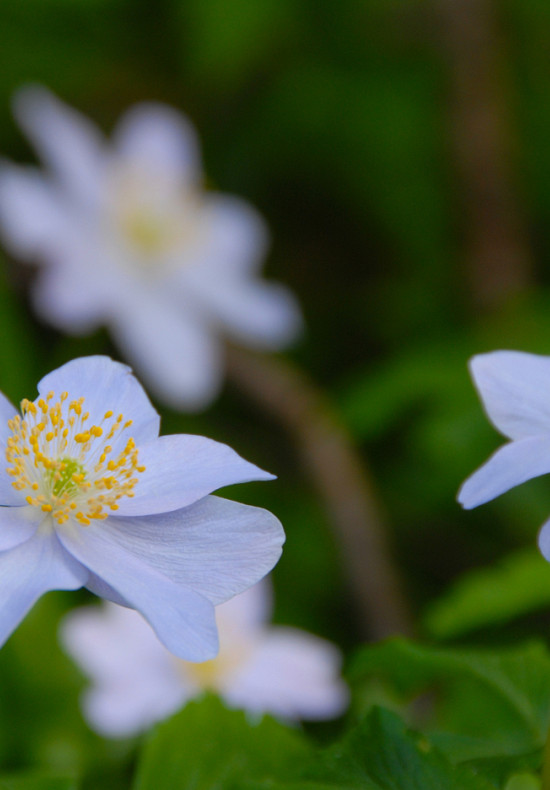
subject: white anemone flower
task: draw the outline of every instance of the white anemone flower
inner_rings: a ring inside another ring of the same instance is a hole
[[[44,377],[38,384],[38,399],[21,401],[21,413],[0,393],[0,438],[7,464],[0,473],[0,642],[4,642],[38,598],[49,590],[72,590],[83,586],[100,596],[140,611],[169,651],[182,658],[201,662],[215,657],[218,647],[214,607],[262,579],[278,560],[285,535],[278,520],[267,511],[209,495],[212,491],[228,484],[273,477],[243,459],[227,446],[193,434],[159,436],[159,417],[128,367],[103,356],[75,359]]]
[[[185,117],[170,107],[152,103],[139,104],[128,110],[116,127],[110,145],[89,120],[61,102],[45,88],[29,86],[19,90],[14,104],[15,116],[49,169],[47,173],[5,162],[0,166],[0,226],[7,247],[16,258],[41,264],[33,295],[36,308],[42,317],[65,332],[80,334],[106,324],[118,345],[159,399],[176,408],[203,408],[222,386],[222,335],[253,348],[276,350],[293,341],[301,326],[301,314],[291,293],[282,286],[262,281],[259,270],[267,248],[267,231],[261,216],[243,200],[203,190],[199,148],[196,133]]]
[[[214,660],[198,664],[176,659],[161,645],[148,625],[138,613],[110,604],[101,607],[85,607],[71,611],[62,621],[60,635],[62,644],[93,683],[84,693],[81,706],[91,727],[101,734],[113,737],[131,736],[174,713],[188,701],[207,690],[219,694],[228,706],[257,714],[268,712],[286,720],[331,718],[342,713],[348,703],[348,691],[339,674],[341,659],[339,651],[331,643],[296,628],[269,625],[270,594],[265,583],[261,583],[216,608],[216,616],[220,637],[220,652]]]
[[[467,509],[486,503],[512,488],[533,478],[550,473],[550,357],[515,351],[498,351],[476,356],[470,362],[471,373],[489,419],[502,434],[511,440],[498,449],[485,464],[466,480],[459,492],[458,501]],[[550,561],[550,521],[543,526],[539,536],[539,546],[546,559]]]

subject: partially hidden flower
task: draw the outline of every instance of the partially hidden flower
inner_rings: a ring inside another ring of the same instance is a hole
[[[194,434],[159,436],[159,417],[128,367],[103,356],[75,359],[44,377],[38,384],[38,399],[21,401],[21,413],[0,393],[0,442],[7,462],[0,472],[0,645],[4,642],[37,599],[49,590],[72,590],[83,586],[100,596],[140,611],[168,650],[181,657],[199,662],[215,657],[218,647],[214,607],[255,583],[269,571],[280,556],[284,535],[279,521],[267,511],[209,495],[212,491],[228,484],[273,478],[222,444]]]
[[[470,363],[472,377],[490,421],[510,441],[498,449],[485,464],[466,480],[459,491],[458,500],[465,508],[469,509],[487,502],[529,479],[550,473],[550,357],[515,351],[497,351],[473,357]],[[539,535],[539,544],[542,554],[550,561],[550,520],[543,527]]]
[[[199,148],[196,133],[185,117],[170,107],[152,103],[137,104],[122,117],[109,144],[89,120],[61,102],[44,88],[29,86],[18,91],[14,105],[16,117],[48,167],[48,173],[4,163],[0,168],[0,225],[6,245],[16,258],[41,264],[33,295],[36,309],[43,318],[68,333],[83,333],[107,324],[115,341],[157,397],[177,408],[201,408],[213,398],[221,385],[223,370],[222,335],[254,348],[280,349],[294,339],[301,325],[300,311],[290,291],[261,279],[259,270],[266,252],[268,234],[261,216],[242,199],[203,190]]]
[[[216,608],[216,616],[220,637],[220,652],[214,660],[198,664],[176,659],[161,645],[148,625],[138,613],[110,604],[101,607],[85,607],[71,611],[62,622],[60,632],[62,644],[93,683],[81,699],[85,717],[93,729],[106,736],[121,737],[134,735],[175,712],[188,701],[206,691],[218,693],[230,707],[239,708],[255,714],[268,712],[287,720],[331,718],[341,713],[348,703],[348,690],[339,675],[341,657],[338,650],[329,642],[295,628],[269,625],[269,591],[265,583],[261,583]]]

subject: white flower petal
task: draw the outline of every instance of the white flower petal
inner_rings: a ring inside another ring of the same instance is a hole
[[[157,639],[150,627],[138,612],[113,605],[99,607],[87,607],[75,610],[65,617],[61,625],[60,635],[63,646],[93,681],[93,686],[85,694],[83,701],[84,713],[92,728],[102,734],[113,737],[127,737],[142,731],[176,711],[193,694],[193,690],[185,684],[182,671],[178,671],[177,662]]]
[[[39,530],[32,538],[12,549],[0,553],[0,644],[4,643],[39,597],[51,590],[71,590],[81,588],[86,582],[88,573],[85,568],[63,549],[54,533]]]
[[[550,433],[550,399],[547,395],[550,391],[550,357],[514,351],[498,351],[476,356],[470,362],[471,373],[489,418],[498,430],[511,439],[518,439],[543,433]]]
[[[80,246],[72,250],[68,247],[64,248],[63,255],[58,255],[55,263],[40,269],[32,291],[32,300],[37,313],[53,325],[74,334],[84,334],[105,323],[109,308],[109,299],[105,298],[104,290],[106,283],[93,273],[90,248],[84,250]],[[67,258],[72,251],[71,266],[60,262],[60,257]],[[81,261],[82,255],[86,259]]]
[[[505,444],[494,453],[489,460],[464,482],[458,494],[458,501],[468,510],[489,501],[512,488],[530,479],[550,472],[550,435],[530,437]]]
[[[161,437],[139,448],[139,463],[147,469],[139,475],[134,498],[121,498],[116,516],[144,515],[181,509],[193,503],[223,486],[256,480],[271,480],[275,477],[246,461],[228,446],[201,436],[189,435],[171,435]]]
[[[208,496],[184,509],[150,516],[117,518],[111,517],[101,523],[101,531],[108,539],[175,582],[189,587],[216,605],[241,592],[258,581],[273,568],[281,554],[284,532],[277,518],[265,510],[213,496]],[[120,586],[90,566],[99,575],[126,597]],[[93,527],[87,527],[81,532],[89,534]]]
[[[145,443],[157,438],[160,425],[160,419],[150,402],[143,388],[132,374],[130,368],[105,356],[91,356],[72,360],[44,377],[38,384],[39,394],[44,398],[49,391],[54,391],[58,397],[64,391],[68,391],[71,398],[85,397],[85,408],[90,414],[90,422],[101,422],[106,411],[111,409],[116,413],[122,413],[125,420],[132,419],[131,433],[137,444]]]
[[[214,657],[218,649],[217,632],[213,605],[205,598],[185,583],[177,584],[159,571],[156,561],[155,543],[149,544],[149,549],[141,557],[133,550],[133,541],[118,533],[105,521],[98,526],[92,525],[85,528],[72,528],[60,530],[59,534],[60,540],[70,553],[109,585],[125,600],[142,614],[150,624],[163,644],[174,654],[189,661],[205,661]],[[162,541],[162,534],[156,534],[155,541]]]
[[[216,607],[216,617],[222,641],[224,632],[235,632],[242,636],[258,634],[270,618],[272,610],[272,590],[267,577],[244,591]]]
[[[111,326],[114,337],[128,358],[132,360],[139,372],[148,382],[150,389],[166,403],[176,408],[197,409],[204,408],[215,395],[221,384],[222,369],[219,344],[204,326],[203,320],[198,320],[194,311],[186,311],[184,306],[177,310],[171,302],[151,299],[136,304],[129,310],[121,309],[111,316]]]
[[[37,509],[27,505],[21,492],[17,492],[12,488],[13,493],[18,496],[18,501],[16,506],[0,506],[0,552],[8,550],[28,540],[37,530],[39,523],[41,514],[37,515]],[[0,487],[0,496],[2,492]]]
[[[257,273],[265,257],[269,244],[269,232],[263,217],[250,204],[234,196],[218,194],[210,194],[204,197],[201,219],[203,224],[202,243],[199,251],[200,259],[197,263],[209,273],[211,283],[219,276],[228,277],[238,275],[250,276]],[[187,274],[182,270],[183,277]]]
[[[260,280],[219,277],[216,283],[216,288],[212,288],[212,283],[202,276],[196,278],[193,284],[196,288],[195,295],[203,304],[211,320],[236,340],[250,346],[274,350],[285,347],[297,337],[303,326],[301,314],[297,301],[291,292],[279,284],[265,283]]]
[[[91,592],[100,597],[121,607],[129,607],[130,605],[126,599],[125,599],[115,590],[102,579],[95,574],[90,572],[86,586]]]
[[[224,699],[232,706],[259,713],[267,712],[289,719],[322,719],[335,717],[343,712],[349,701],[349,691],[339,676],[341,657],[337,649],[329,643],[305,632],[290,628],[274,627],[268,631],[246,663],[240,667],[237,673],[227,678],[225,687],[222,691]]]
[[[58,191],[52,186],[34,169],[14,166],[6,163],[0,163],[0,223],[4,236],[5,243],[12,253],[23,260],[48,255],[54,256],[60,240],[68,231],[70,218],[60,199]]]
[[[16,118],[44,160],[52,169],[72,198],[89,205],[92,209],[96,207],[100,200],[105,170],[105,158],[103,148],[103,139],[98,129],[85,117],[62,102],[43,86],[29,85],[19,90],[15,97],[14,110]]]
[[[153,174],[157,178],[177,183],[180,187],[199,180],[201,171],[199,145],[195,130],[183,115],[171,107],[153,103],[143,103],[134,106],[126,112],[117,125],[113,139],[116,150],[115,157],[126,164]]]

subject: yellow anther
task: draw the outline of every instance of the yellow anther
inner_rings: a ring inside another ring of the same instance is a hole
[[[105,428],[95,424],[84,430],[84,423],[89,417],[89,412],[82,413],[84,398],[68,400],[69,394],[64,392],[56,402],[52,391],[46,398],[40,398],[36,404],[26,399],[21,400],[21,413],[7,422],[12,435],[6,439],[5,450],[8,467],[6,471],[12,479],[12,486],[17,490],[30,492],[26,499],[26,503],[50,514],[60,526],[73,517],[82,526],[90,525],[92,519],[103,520],[120,508],[118,502],[123,496],[133,497],[138,480],[136,475],[146,470],[138,462],[138,453],[133,438],[128,439],[123,449],[107,462],[108,455],[114,450],[111,445],[100,446],[119,430],[127,430],[132,424],[132,419],[125,421],[122,413]],[[104,420],[112,420],[113,410],[104,411]],[[91,449],[93,440],[103,438],[97,447],[98,452]],[[111,473],[102,475],[102,469]]]

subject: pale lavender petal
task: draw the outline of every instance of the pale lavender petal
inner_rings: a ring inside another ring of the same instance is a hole
[[[160,419],[150,402],[143,388],[132,374],[131,368],[104,356],[92,356],[74,359],[44,377],[38,384],[38,390],[41,396],[45,397],[49,391],[54,391],[58,398],[63,391],[67,391],[70,398],[85,397],[85,410],[90,412],[90,422],[100,423],[106,411],[111,410],[117,415],[122,412],[125,421],[131,419],[132,423],[129,433],[138,445],[152,440],[158,437]]]
[[[12,549],[0,553],[0,644],[4,643],[39,597],[51,590],[73,590],[82,587],[86,582],[88,574],[86,569],[69,554],[65,550],[60,544],[55,534],[50,531],[39,530],[32,538]]]
[[[184,585],[196,591],[216,605],[243,591],[266,575],[273,567],[281,555],[284,532],[277,518],[265,510],[213,496],[208,496],[184,509],[156,515],[120,518],[112,517],[101,523],[101,531],[109,540],[178,584]],[[124,596],[122,588],[98,572],[104,578]],[[92,528],[87,526],[82,532],[88,535]]]
[[[144,515],[180,509],[193,503],[223,486],[256,480],[270,480],[275,477],[246,461],[228,446],[201,436],[189,435],[173,435],[161,437],[139,448],[139,462],[146,470],[138,476],[134,499],[126,498],[120,500],[117,516]]]
[[[128,737],[146,729],[177,710],[194,692],[185,684],[183,672],[178,669],[178,662],[158,640],[150,627],[138,612],[111,605],[100,607],[88,607],[71,612],[62,622],[60,634],[62,643],[67,651],[92,680],[93,685],[85,694],[82,702],[85,715],[91,727],[101,734],[113,737]]]
[[[18,506],[0,506],[0,552],[8,550],[26,541],[34,535],[41,520],[43,514],[35,507],[27,505],[22,492],[13,490],[13,495],[18,497]],[[0,496],[2,491],[0,487]]]
[[[216,607],[216,617],[220,631],[235,632],[242,636],[250,636],[258,634],[270,618],[272,610],[272,592],[268,577],[263,579],[246,590]],[[223,643],[223,634],[221,638]]]
[[[63,204],[58,190],[46,181],[35,169],[14,166],[7,163],[0,163],[0,225],[6,247],[16,256],[24,260],[54,257],[61,241],[70,230],[70,213]]]
[[[123,162],[128,166],[145,170],[155,177],[177,183],[181,187],[198,181],[201,173],[199,145],[195,130],[186,118],[173,108],[164,105],[152,103],[141,103],[128,110],[118,123],[113,138],[117,160]]]
[[[184,305],[177,307],[169,300],[151,298],[134,305],[130,310],[122,308],[111,316],[111,329],[114,337],[127,356],[132,361],[152,392],[170,406],[190,410],[204,408],[216,394],[221,385],[222,365],[219,344],[204,324],[204,319],[197,317],[194,310],[186,310]]]
[[[544,433],[550,434],[550,399],[547,395],[550,391],[550,357],[514,351],[498,351],[476,356],[470,361],[470,370],[488,416],[497,429],[510,439],[519,439]]]
[[[208,600],[190,587],[182,583],[177,584],[159,570],[155,555],[155,544],[150,545],[151,557],[138,555],[133,549],[132,541],[117,534],[105,520],[99,526],[91,525],[81,529],[64,529],[59,532],[60,540],[69,552],[111,587],[125,600],[142,614],[150,624],[163,644],[174,654],[189,661],[204,661],[213,658],[218,650],[217,631],[215,623],[214,607]],[[157,541],[161,541],[163,536],[157,535]]]
[[[289,628],[275,627],[267,631],[247,662],[240,667],[235,674],[227,677],[222,692],[224,699],[232,706],[258,713],[268,712],[288,719],[322,719],[335,717],[344,711],[349,701],[349,692],[340,677],[341,656],[338,650],[328,642],[305,632]]]
[[[295,339],[303,328],[301,313],[296,299],[289,290],[278,284],[264,282],[258,279],[241,279],[219,276],[215,289],[205,275],[200,277],[196,277],[193,283],[195,290],[194,295],[208,313],[210,320],[237,341],[253,347],[275,350],[285,347]]]
[[[489,501],[516,486],[530,479],[550,472],[550,435],[532,437],[508,443],[497,450],[489,460],[464,482],[458,494],[458,501],[468,510]]]
[[[204,228],[201,247],[197,252],[200,253],[200,267],[209,272],[210,280],[217,277],[248,276],[257,274],[264,261],[269,245],[269,232],[263,217],[248,203],[234,196],[215,194],[207,194],[204,198],[201,220]]]
[[[48,90],[41,86],[29,85],[19,90],[15,97],[14,106],[15,116],[45,162],[52,170],[71,197],[92,210],[96,209],[100,202],[106,163],[103,149],[104,141],[98,129],[85,117],[62,102]]]
[[[97,253],[93,254],[93,241],[89,246],[83,238],[78,245],[70,244],[65,238],[63,249],[58,250],[55,261],[39,270],[32,292],[32,301],[38,314],[53,325],[74,334],[84,334],[105,323],[113,297],[113,284],[96,271]]]

